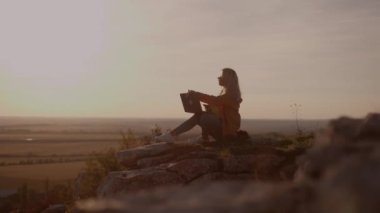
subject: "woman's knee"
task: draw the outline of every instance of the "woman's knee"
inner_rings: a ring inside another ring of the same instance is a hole
[[[200,124],[202,117],[204,113],[205,112],[197,112],[193,114],[192,118],[196,120],[197,124]]]

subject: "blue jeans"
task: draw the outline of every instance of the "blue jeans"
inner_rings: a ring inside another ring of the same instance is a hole
[[[198,112],[200,113],[196,113],[191,117],[173,130],[172,129],[171,134],[175,135],[179,135],[193,128],[194,126],[199,125],[202,129],[202,135],[203,139],[207,139],[209,134],[210,135],[216,140],[222,140],[222,123],[220,119],[214,114],[210,112]]]

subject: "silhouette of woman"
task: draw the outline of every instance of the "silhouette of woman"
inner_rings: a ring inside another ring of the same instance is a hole
[[[209,95],[189,90],[188,93],[198,98],[202,102],[208,104],[206,107],[206,112],[193,113],[194,115],[170,132],[155,137],[155,141],[164,141],[172,144],[175,140],[175,137],[193,128],[194,126],[199,125],[202,129],[202,141],[208,141],[208,135],[211,135],[214,139],[218,141],[235,138],[240,127],[241,118],[239,112],[240,104],[242,101],[237,73],[232,68],[223,68],[221,77],[218,77],[219,85],[223,87],[220,95],[216,96]]]

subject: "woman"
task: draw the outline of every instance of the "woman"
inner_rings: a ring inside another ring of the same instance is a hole
[[[190,118],[173,130],[165,134],[155,137],[156,141],[165,141],[173,144],[175,137],[191,129],[196,125],[199,125],[202,129],[202,139],[208,141],[208,134],[218,141],[222,140],[235,138],[240,126],[241,118],[239,112],[239,108],[242,101],[238,78],[236,72],[230,68],[224,68],[222,71],[222,76],[218,77],[219,85],[223,87],[219,96],[213,96],[189,90],[189,95],[192,95],[196,97],[202,102],[208,104],[206,112],[196,113]]]

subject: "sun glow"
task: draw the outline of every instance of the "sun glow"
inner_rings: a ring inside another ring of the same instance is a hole
[[[312,4],[304,4],[302,0],[293,0],[285,4],[281,1],[228,1],[222,2],[198,0],[190,1],[167,0],[163,1],[137,1],[77,0],[53,1],[49,0],[17,1],[0,1],[0,115],[75,116],[185,117],[178,94],[189,89],[216,95],[220,92],[216,79],[223,67],[233,67],[238,73],[244,100],[241,109],[242,118],[292,118],[289,105],[296,103],[302,105],[301,118],[329,118],[342,115],[363,116],[370,111],[379,111],[380,103],[377,97],[380,90],[378,82],[379,74],[380,49],[378,45],[380,16],[378,3],[371,0],[347,3],[344,7],[341,3],[317,0]]]

